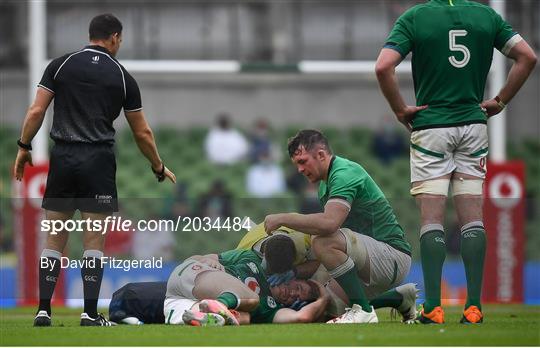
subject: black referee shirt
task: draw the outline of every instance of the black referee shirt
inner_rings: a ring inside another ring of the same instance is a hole
[[[54,112],[53,123],[50,135],[53,140],[67,142],[98,143],[114,143],[115,130],[112,123],[119,115],[122,108],[126,111],[137,111],[142,109],[140,92],[136,81],[126,70],[110,53],[105,47],[91,45],[86,47],[79,51],[67,54],[54,60],[48,65],[38,86],[54,93]]]

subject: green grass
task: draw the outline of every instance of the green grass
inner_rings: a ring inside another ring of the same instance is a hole
[[[375,325],[336,325],[314,324],[276,325],[257,325],[238,327],[203,328],[159,325],[121,326],[110,328],[78,327],[79,311],[65,308],[54,309],[53,328],[32,328],[34,308],[0,309],[0,345],[49,346],[88,346],[143,346],[147,345],[204,346],[322,346],[362,346],[383,345],[404,346],[408,345],[417,346],[425,345],[434,346],[505,346],[540,345],[540,307],[519,305],[485,305],[485,324],[472,326],[457,324],[461,315],[459,307],[446,307],[446,325],[406,325],[391,321],[388,310],[378,311],[380,323]]]

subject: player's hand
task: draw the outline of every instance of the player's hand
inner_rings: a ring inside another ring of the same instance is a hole
[[[23,177],[25,164],[27,163],[31,166],[33,166],[31,152],[27,150],[19,148],[16,158],[13,171],[13,174],[16,179],[16,180],[21,181]]]
[[[310,283],[311,283],[317,286],[319,296],[317,297],[320,299],[329,297],[329,295],[325,287],[320,283],[311,279],[306,280]]]
[[[224,267],[218,260],[211,258],[204,257],[199,260],[199,262],[203,263],[213,268],[221,271],[225,271],[225,269]]]
[[[167,177],[172,183],[176,183],[176,178],[175,174],[166,167],[163,162],[162,162],[160,167],[157,169],[153,167],[152,166],[152,170],[158,181],[159,182],[163,182]]]
[[[503,109],[495,99],[490,99],[482,102],[480,105],[482,109],[488,118],[495,115],[499,114]]]
[[[417,112],[424,110],[428,108],[428,105],[418,106],[413,106],[407,105],[404,110],[398,113],[396,113],[396,117],[398,121],[404,125],[409,131],[412,131],[412,122]]]
[[[296,277],[294,270],[290,270],[282,273],[276,273],[269,276],[267,280],[270,287],[278,286],[279,285],[288,282]]]
[[[271,235],[273,231],[277,229],[282,226],[281,223],[281,214],[270,214],[265,217],[264,224],[265,232],[269,235]]]

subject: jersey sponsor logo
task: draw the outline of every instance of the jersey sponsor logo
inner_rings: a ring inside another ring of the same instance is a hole
[[[202,269],[202,266],[198,264],[193,265],[191,268],[193,271],[198,271]]]
[[[267,303],[268,307],[272,308],[276,308],[277,305],[276,302],[273,297],[267,296]]]
[[[256,278],[252,277],[247,277],[244,281],[244,282],[248,287],[249,289],[253,291],[258,295],[260,292],[260,286]]]
[[[247,263],[247,265],[251,270],[253,273],[257,274],[259,273],[258,270],[257,266],[252,262],[248,262],[250,263]]]
[[[92,63],[94,64],[98,64],[99,62],[100,57],[97,55],[95,56],[94,56],[90,59],[92,59]]]

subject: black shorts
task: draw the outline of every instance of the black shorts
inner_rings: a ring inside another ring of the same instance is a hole
[[[109,307],[109,314],[110,320],[118,323],[123,319],[127,317],[135,317],[146,324],[161,324],[165,323],[164,312],[164,302],[166,297],[167,285],[167,281],[161,282],[151,282],[129,283],[114,292]]]
[[[116,162],[113,147],[108,144],[94,144],[57,142],[51,151],[48,177],[42,207],[47,210],[56,211],[71,211],[78,210],[82,212],[101,213],[109,213],[118,211],[116,180]]]

